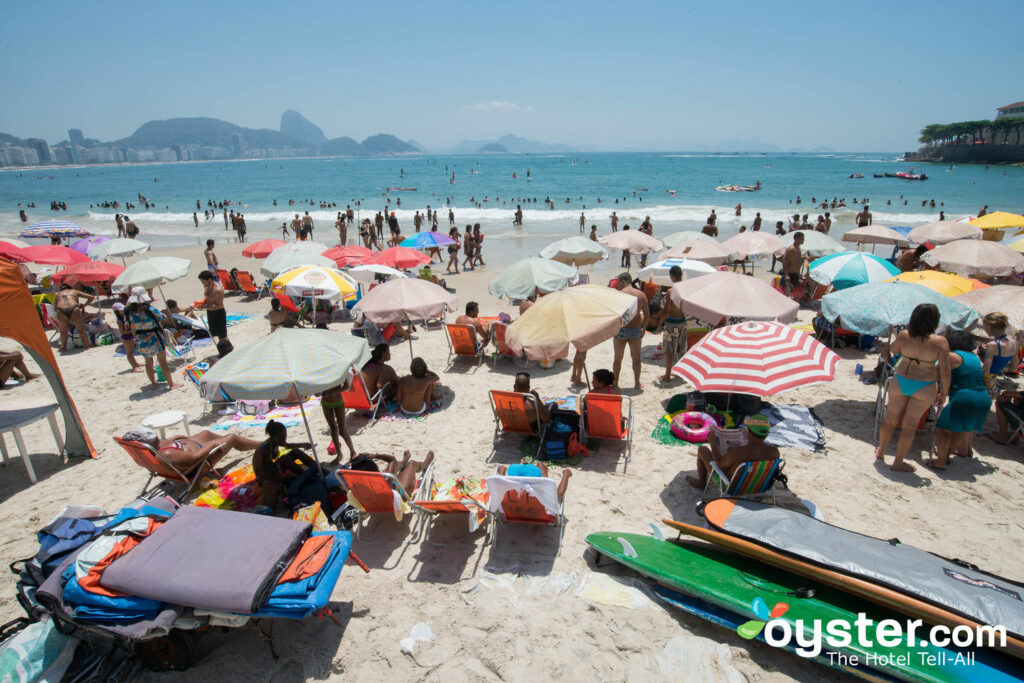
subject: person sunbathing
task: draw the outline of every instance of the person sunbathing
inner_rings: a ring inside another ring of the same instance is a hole
[[[212,467],[231,450],[252,451],[259,446],[260,442],[232,433],[220,435],[208,430],[191,435],[179,435],[168,438],[159,438],[156,432],[148,428],[142,427],[127,431],[121,438],[126,441],[134,441],[146,444],[160,452],[161,456],[177,468],[185,472],[204,460],[209,454],[219,448],[222,449],[207,462]]]
[[[417,486],[416,474],[425,471],[433,461],[435,455],[432,450],[428,452],[423,461],[413,461],[410,450],[405,450],[401,461],[389,454],[362,453],[348,463],[349,469],[356,469],[374,471],[381,471],[372,461],[377,460],[388,463],[382,472],[394,475],[404,492],[411,498],[415,493]]]
[[[260,514],[272,514],[287,495],[290,500],[306,497],[307,488],[317,488],[312,497],[320,498],[325,510],[329,510],[329,503],[326,499],[326,487],[320,474],[318,462],[300,449],[312,448],[312,443],[288,443],[286,425],[271,419],[264,430],[268,438],[263,443],[257,443],[253,457],[253,468],[257,483],[260,487],[260,504],[255,511]]]
[[[376,344],[372,351],[370,359],[362,368],[362,380],[369,396],[374,397],[382,387],[384,398],[391,399],[396,395],[399,379],[396,372],[387,362],[391,359],[390,348],[387,343]]]
[[[3,387],[9,379],[15,379],[21,382],[26,382],[38,376],[29,372],[25,364],[23,355],[19,352],[0,352],[0,387]]]
[[[520,372],[515,377],[513,391],[517,393],[532,395],[535,399],[538,407],[538,415],[541,423],[546,423],[550,421],[550,413],[548,408],[536,390],[532,390],[530,384],[530,374],[525,372]],[[531,427],[536,428],[532,414],[530,416]]]
[[[549,470],[546,464],[540,462],[532,464],[515,464],[507,466],[501,464],[497,469],[497,473],[504,476],[527,477],[537,477],[550,478]],[[561,477],[556,490],[559,501],[563,500],[572,473],[570,469],[564,468],[561,473]]]
[[[472,326],[476,335],[476,350],[478,351],[484,348],[490,342],[491,334],[491,329],[485,326],[479,318],[479,307],[476,301],[471,301],[466,304],[465,310],[465,314],[458,316],[455,321],[455,324]]]
[[[747,417],[744,422],[749,439],[746,444],[733,447],[726,453],[720,452],[716,437],[709,438],[707,446],[701,446],[698,450],[697,477],[687,476],[686,480],[691,486],[703,490],[706,486],[712,462],[716,463],[726,476],[731,478],[739,466],[744,463],[779,459],[780,453],[778,447],[766,444],[765,440],[770,432],[770,422],[760,414]]]
[[[296,314],[283,310],[280,300],[273,298],[270,303],[271,307],[271,311],[266,316],[270,325],[271,333],[280,327],[290,328],[299,327],[302,325],[298,322]]]
[[[404,414],[413,416],[425,413],[431,402],[438,400],[436,393],[436,387],[439,377],[428,369],[423,358],[417,357],[411,361],[410,370],[411,374],[403,377],[398,380],[395,398]]]

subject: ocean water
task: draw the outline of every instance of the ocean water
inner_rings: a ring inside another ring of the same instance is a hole
[[[868,198],[876,224],[912,226],[937,219],[940,208],[952,219],[975,214],[980,207],[1024,213],[1024,167],[915,164],[914,171],[930,175],[926,182],[872,177],[874,173],[906,171],[913,166],[887,154],[793,154],[581,153],[577,155],[491,155],[229,161],[0,171],[0,234],[15,235],[24,227],[18,217],[19,204],[34,202],[37,208],[28,209],[30,223],[48,218],[65,217],[98,234],[116,234],[113,209],[98,207],[104,201],[137,202],[141,192],[153,206],[126,211],[141,229],[141,238],[157,246],[188,246],[210,237],[227,238],[221,215],[207,223],[202,216],[208,200],[233,202],[229,208],[245,213],[249,240],[280,235],[280,224],[308,210],[316,223],[315,239],[332,244],[338,237],[332,226],[337,211],[351,204],[360,216],[372,216],[379,210],[395,211],[405,234],[413,232],[412,212],[441,209],[440,229],[447,232],[449,207],[461,231],[467,223],[480,223],[487,238],[484,254],[498,256],[536,250],[556,238],[577,234],[580,213],[603,234],[611,229],[608,217],[615,210],[621,227],[651,217],[656,236],[701,227],[712,207],[719,213],[720,236],[730,236],[761,212],[764,231],[797,212],[810,214],[811,224],[822,210],[810,201],[845,197],[848,207],[832,210],[834,238],[853,227],[853,218],[862,205],[851,200]],[[752,185],[760,180],[761,192],[716,192],[721,185]],[[524,210],[524,227],[513,229],[512,218],[517,204]],[[50,212],[49,201],[65,201],[68,212]],[[337,209],[319,209],[320,201],[337,203]],[[199,199],[199,229],[191,220]],[[921,207],[922,200],[936,200],[936,208]],[[742,216],[733,215],[736,203],[743,203]],[[553,211],[543,202],[548,196],[556,202]]]

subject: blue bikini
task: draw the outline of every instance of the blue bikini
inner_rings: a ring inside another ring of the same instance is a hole
[[[895,377],[897,381],[900,393],[907,397],[912,397],[920,390],[932,384],[938,383],[936,379],[928,380],[915,380],[896,374]],[[923,361],[903,355],[903,359],[921,364]]]
[[[1012,355],[1001,355],[1001,347],[1000,340],[1006,341],[1006,336],[1004,335],[994,340],[997,346],[997,353],[992,359],[989,371],[989,375],[999,375],[1010,363],[1015,357]]]

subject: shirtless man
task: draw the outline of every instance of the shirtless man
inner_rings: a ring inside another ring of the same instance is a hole
[[[436,387],[439,377],[434,373],[428,370],[425,361],[418,357],[412,360],[410,367],[410,374],[399,379],[395,399],[399,404],[402,411],[407,415],[419,415],[425,413],[431,402],[437,400]]]
[[[747,417],[744,422],[747,429],[748,444],[735,446],[723,454],[719,449],[718,440],[713,435],[708,440],[708,446],[701,446],[698,450],[697,477],[687,476],[686,480],[691,486],[703,490],[707,484],[707,479],[711,470],[711,462],[715,463],[731,478],[738,466],[744,463],[779,459],[780,453],[777,447],[764,443],[770,431],[770,422],[760,414]]]
[[[199,274],[198,278],[202,281],[204,289],[204,300],[199,308],[207,310],[207,325],[211,335],[219,340],[228,339],[226,313],[224,306],[224,290],[217,277],[209,271],[204,271]]]
[[[290,228],[295,235],[297,240],[302,240],[304,239],[301,220],[298,214],[294,214],[294,217],[290,224]]]
[[[291,328],[300,326],[297,320],[297,316],[293,313],[283,310],[279,299],[274,298],[270,300],[271,310],[268,314],[267,318],[270,325],[270,331],[272,332],[281,327]]]
[[[899,268],[901,272],[915,271],[920,264],[920,257],[929,250],[925,245],[921,245],[913,249],[905,249],[897,259],[895,265]]]
[[[751,231],[760,231],[762,223],[761,213],[757,212],[754,220],[751,226]]]
[[[421,227],[423,218],[418,210],[414,214],[413,220],[414,226],[414,231],[419,234]]]
[[[124,231],[125,231],[123,218],[120,213],[115,213],[115,222],[117,227],[118,233],[118,237],[124,237]]]
[[[54,306],[57,313],[57,322],[60,332],[60,341],[59,348],[62,353],[66,351],[67,343],[71,324],[77,329],[85,351],[91,348],[87,332],[85,328],[79,299],[83,299],[87,302],[92,301],[94,297],[71,287],[67,284],[62,284],[54,300]]]
[[[646,321],[650,314],[647,299],[643,292],[632,286],[631,282],[632,278],[629,273],[621,273],[616,280],[614,287],[624,293],[636,297],[638,301],[637,311],[633,318],[624,326],[620,329],[613,341],[614,360],[613,365],[613,373],[615,377],[615,385],[619,386],[619,376],[625,349],[628,343],[630,351],[634,376],[634,388],[638,390],[642,388],[640,380],[641,368],[641,355],[642,339]]]
[[[786,250],[783,256],[782,262],[783,272],[783,288],[788,294],[792,294],[793,290],[800,284],[800,276],[803,260],[803,256],[800,248],[804,240],[804,234],[798,231],[793,234],[793,242]]]
[[[305,240],[312,240],[314,227],[313,220],[308,211],[305,211],[301,222]]]
[[[205,258],[206,258],[207,268],[210,272],[216,274],[219,263],[216,255],[214,251],[215,241],[209,238],[206,242],[206,248],[204,252]]]
[[[829,234],[832,224],[832,220],[829,212],[825,212],[824,217],[824,224],[825,228],[824,229],[825,234]]]
[[[377,240],[380,244],[383,244],[383,229],[384,219],[382,213],[378,211],[374,219],[374,223]]]
[[[581,212],[579,219],[579,234],[583,234],[585,227],[585,214]]]
[[[337,218],[334,224],[339,233],[339,243],[344,247],[347,243],[347,223],[345,215],[340,210],[337,214]]]
[[[479,319],[479,313],[478,302],[471,301],[466,304],[465,310],[465,314],[458,316],[454,324],[471,325],[476,332],[477,346],[478,351],[483,348],[489,343],[491,333],[490,329],[485,327]]]
[[[351,206],[347,204],[345,215],[348,224],[352,224],[355,218],[355,213]]]
[[[139,233],[139,229],[136,225],[128,216],[124,216],[124,226],[125,236],[130,239],[135,239]]]
[[[550,421],[550,413],[537,391],[531,388],[530,381],[530,375],[524,371],[516,374],[513,387],[514,392],[522,394],[530,394],[535,398],[538,409],[538,415],[541,423],[546,423]],[[533,424],[532,415],[530,420],[532,428],[536,429],[537,425]]]
[[[704,225],[702,229],[702,233],[712,237],[717,238],[718,234],[718,230],[717,226],[713,223],[709,221]]]
[[[661,378],[662,383],[672,381],[671,369],[678,358],[685,354],[687,347],[686,319],[679,306],[673,299],[669,293],[662,297],[663,305],[663,319],[662,328],[663,336],[662,347],[665,363],[665,373]],[[672,266],[669,271],[669,277],[673,284],[680,282],[682,278],[682,269],[678,266]]]
[[[869,209],[870,207],[864,204],[862,211],[856,214],[856,219],[857,227],[864,227],[872,224],[872,215]]]

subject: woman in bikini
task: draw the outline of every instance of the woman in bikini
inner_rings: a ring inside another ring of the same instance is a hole
[[[907,329],[899,333],[891,346],[891,354],[901,356],[895,375],[889,382],[886,416],[880,430],[879,441],[875,454],[877,460],[882,461],[896,426],[902,427],[896,453],[891,469],[895,471],[912,472],[917,468],[903,461],[913,442],[920,419],[933,403],[941,403],[950,384],[951,373],[949,344],[945,337],[935,334],[941,316],[935,304],[919,304],[912,313]]]
[[[446,274],[451,273],[454,265],[454,274],[458,274],[459,257],[460,247],[459,233],[458,228],[451,228],[448,235],[455,243],[448,246],[447,251],[449,259],[446,269]]]
[[[164,439],[159,438],[156,432],[147,428],[137,428],[124,434],[122,438],[127,441],[135,441],[147,444],[157,450],[166,460],[179,469],[186,472],[200,462],[214,450],[224,447],[208,464],[212,467],[231,450],[246,451],[253,451],[262,443],[233,433],[222,435],[206,430],[190,436],[179,435]]]
[[[335,456],[331,463],[340,463],[341,455],[341,439],[345,442],[350,452],[350,458],[356,458],[356,453],[352,440],[347,430],[345,418],[345,404],[343,396],[343,384],[321,392],[321,408],[330,430],[332,443],[335,450]]]
[[[66,351],[67,343],[71,325],[75,325],[85,350],[90,349],[89,338],[82,317],[82,311],[80,307],[80,299],[84,299],[87,303],[93,300],[93,296],[73,288],[67,284],[62,284],[55,298],[54,306],[57,312],[57,321],[60,332],[60,341],[59,348],[62,353]]]
[[[1013,365],[1017,357],[1017,346],[1015,340],[1008,337],[1007,332],[1010,326],[1008,317],[1005,313],[995,312],[990,312],[983,317],[983,326],[987,334],[994,339],[986,345],[983,361],[983,369],[985,382],[991,392],[998,394],[998,389],[995,379],[1009,367],[1015,369]]]

